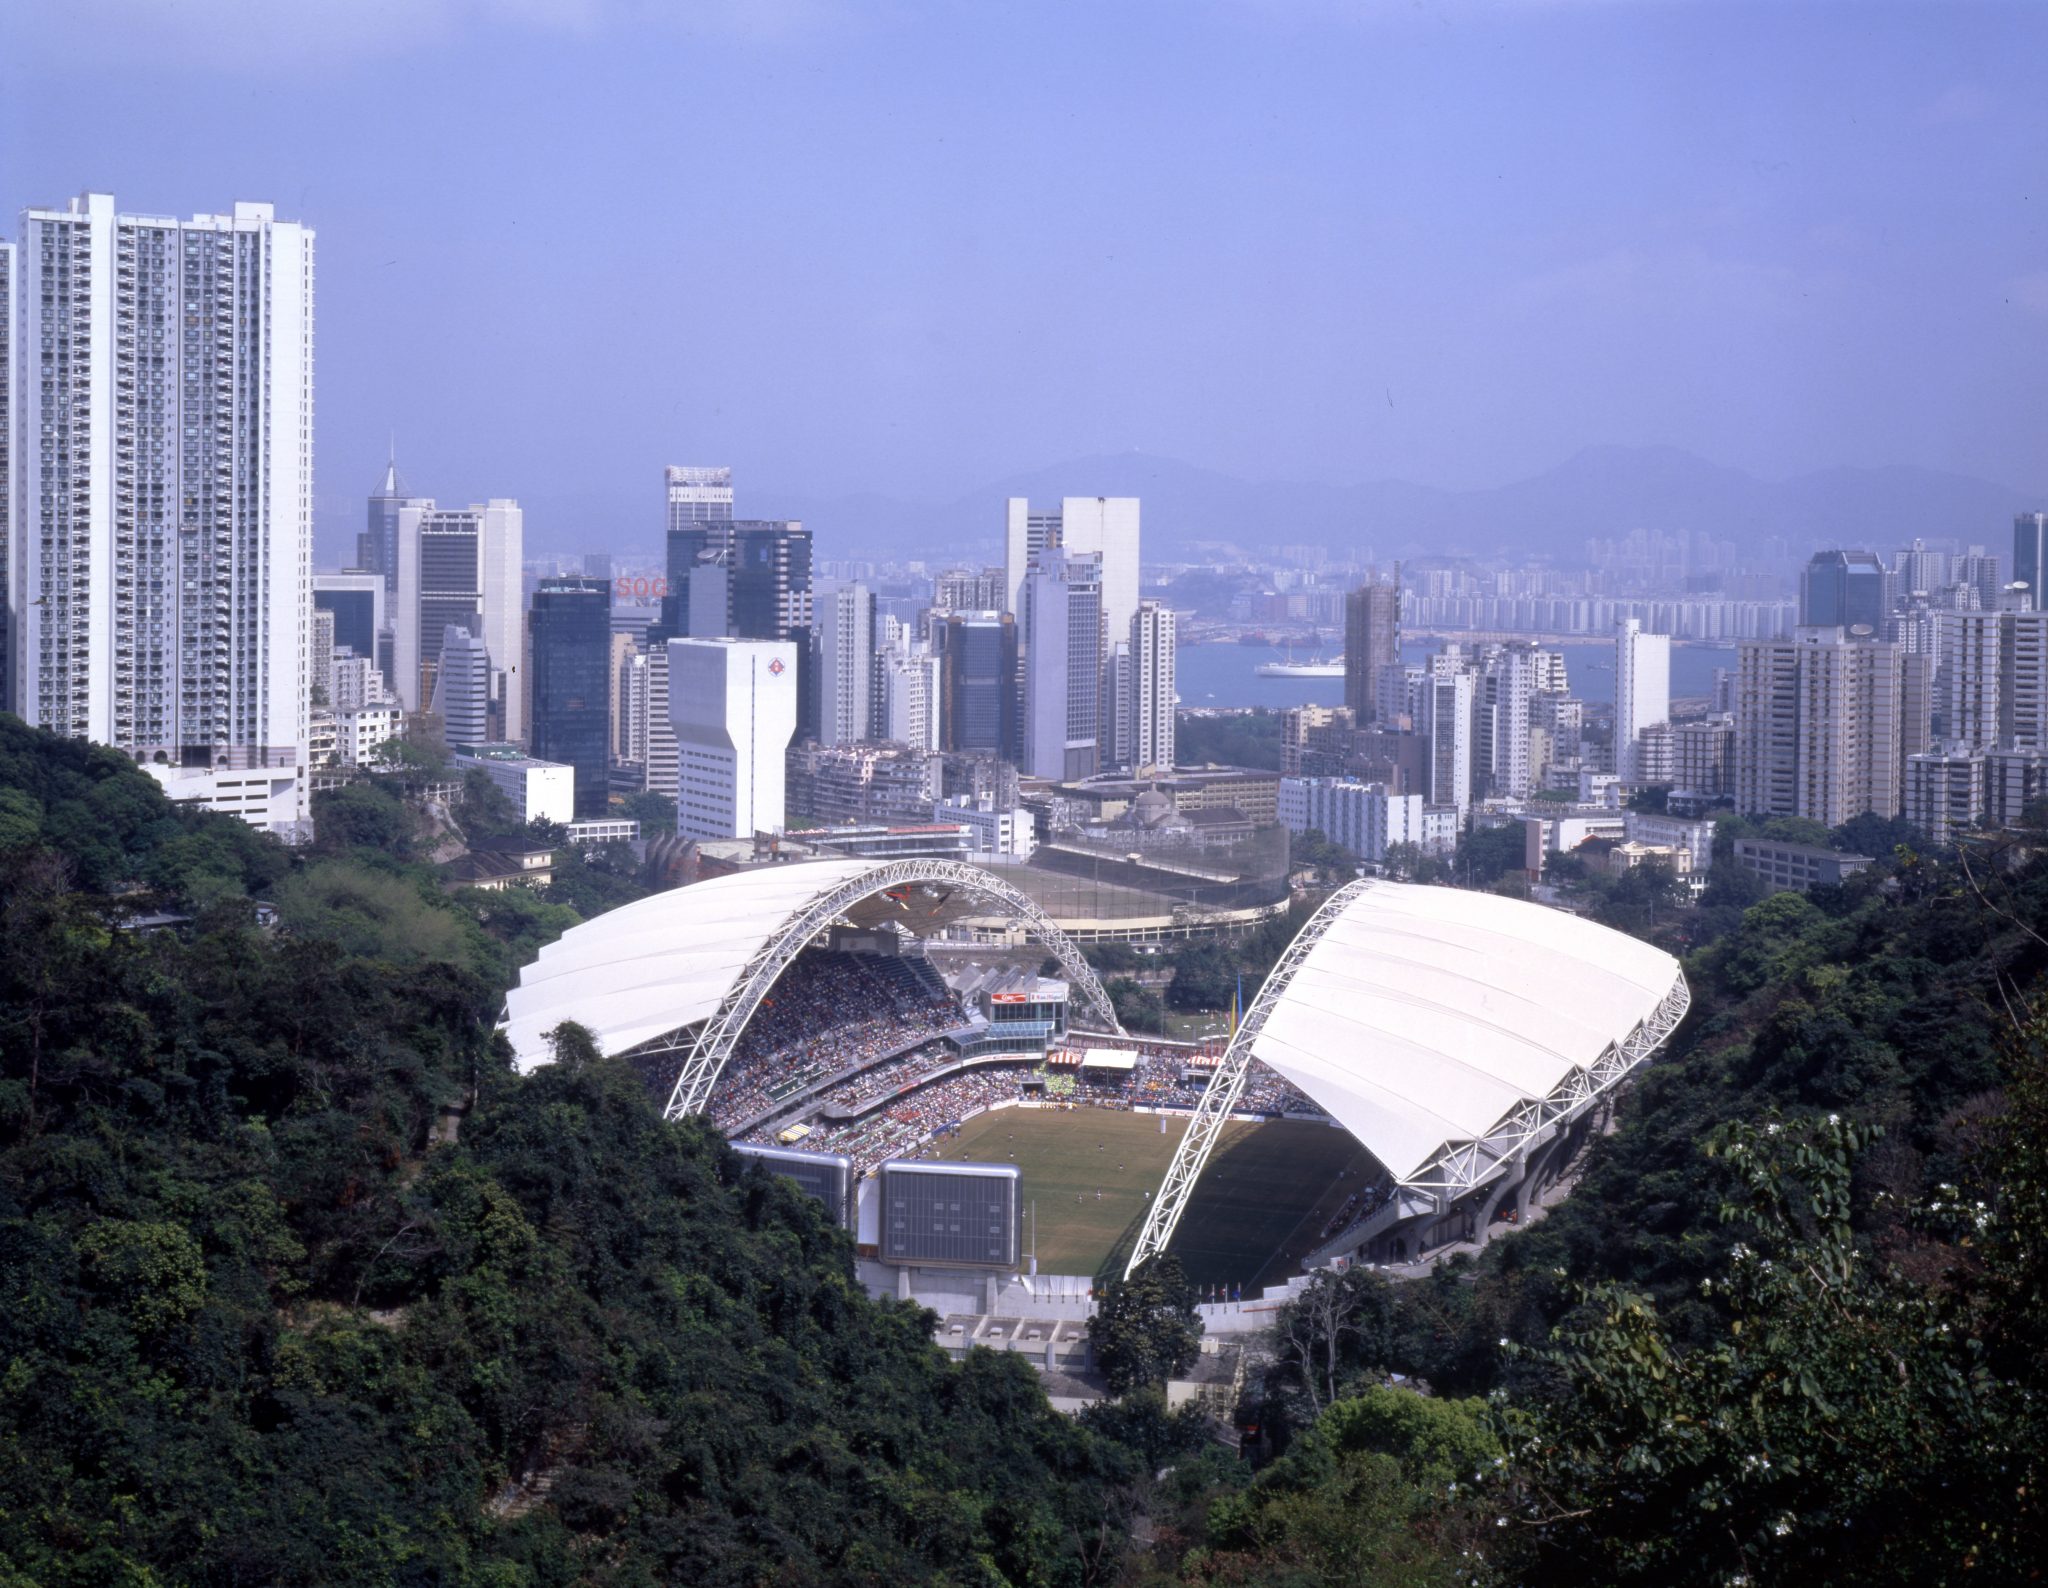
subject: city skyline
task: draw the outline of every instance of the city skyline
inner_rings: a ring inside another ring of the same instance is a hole
[[[689,455],[725,458],[755,484],[759,511],[816,521],[815,503],[873,491],[939,503],[1054,460],[1129,454],[1188,459],[1248,479],[1473,489],[1530,477],[1594,445],[1672,445],[1769,480],[1825,468],[1906,465],[2043,489],[2048,445],[2027,417],[2048,405],[2048,270],[2028,187],[2047,114],[2028,79],[2048,18],[2018,6],[1869,8],[1846,30],[1824,8],[1440,6],[1350,18],[1336,7],[1053,8],[993,17],[935,6],[701,7],[678,26],[610,5],[414,7],[401,17],[313,5],[288,30],[239,0],[176,8],[97,0],[21,8],[0,90],[0,182],[12,204],[55,204],[87,186],[151,211],[190,212],[231,191],[323,233],[322,455],[315,510],[327,562],[394,430],[416,486],[448,501],[517,496],[542,547],[611,547],[644,532],[650,467]],[[552,110],[507,140],[477,105],[510,78]],[[53,63],[96,72],[107,112],[82,123],[57,101]],[[156,114],[160,76],[228,89],[189,96],[168,129]],[[653,115],[679,67],[703,115]],[[723,108],[788,101],[767,126]],[[560,224],[564,194],[604,226]]]

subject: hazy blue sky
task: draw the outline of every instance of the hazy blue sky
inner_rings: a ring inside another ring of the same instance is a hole
[[[756,489],[948,498],[996,476],[1081,454],[1137,447],[1256,477],[1492,484],[1546,467],[1589,442],[1670,442],[1766,475],[1843,463],[1920,463],[2025,484],[2048,479],[2048,6],[1098,0],[1091,4],[546,0],[6,0],[0,56],[0,212],[107,188],[129,209],[187,212],[260,197],[319,228],[317,464],[324,517],[354,520],[392,429],[414,485],[447,498],[645,489],[651,532],[664,461],[730,461]]]

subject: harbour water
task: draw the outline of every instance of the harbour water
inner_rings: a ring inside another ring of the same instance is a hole
[[[1177,654],[1177,687],[1184,708],[1261,706],[1275,709],[1304,704],[1337,705],[1343,702],[1343,679],[1259,678],[1254,671],[1260,663],[1284,659],[1281,651],[1255,646],[1213,644],[1181,647]],[[1614,646],[1608,642],[1554,645],[1564,655],[1568,681],[1574,694],[1590,703],[1612,703]],[[1674,696],[1710,696],[1715,669],[1736,667],[1736,651],[1733,647],[1674,645],[1671,654],[1671,691]],[[1410,641],[1402,646],[1403,659],[1419,663],[1441,646],[1441,641]]]

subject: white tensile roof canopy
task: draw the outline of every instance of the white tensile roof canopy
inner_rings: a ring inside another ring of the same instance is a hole
[[[1109,1011],[1098,981],[1054,923],[1033,903],[997,877],[958,861],[846,859],[760,865],[639,900],[584,922],[541,950],[509,993],[502,1025],[522,1073],[553,1061],[547,1034],[566,1020],[585,1026],[605,1054],[618,1055],[711,1019],[730,1004],[740,1019],[750,1015],[749,992],[757,993],[817,931],[856,907],[871,910],[873,918],[928,932],[970,897],[997,903],[1047,946],[1075,982],[1075,1010]]]
[[[1674,957],[1620,932],[1539,905],[1466,890],[1382,882],[1367,885],[1325,924],[1266,1014],[1250,1052],[1308,1095],[1353,1134],[1397,1180],[1409,1180],[1449,1144],[1485,1140],[1522,1107],[1554,1096],[1624,1045],[1684,984]]]

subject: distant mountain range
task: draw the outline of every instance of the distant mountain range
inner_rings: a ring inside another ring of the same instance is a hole
[[[1916,538],[1955,538],[2010,553],[2012,515],[2048,506],[2048,493],[1918,467],[1834,468],[1771,482],[1670,446],[1588,448],[1551,469],[1503,486],[1460,491],[1389,479],[1351,485],[1250,480],[1171,458],[1133,452],[1079,458],[997,480],[950,502],[907,500],[876,493],[823,497],[786,492],[745,476],[738,481],[739,509],[749,517],[798,517],[814,528],[820,557],[915,557],[960,564],[1000,561],[1005,498],[1018,494],[1047,505],[1066,495],[1137,495],[1143,500],[1144,555],[1152,562],[1223,560],[1231,549],[1270,558],[1278,547],[1307,545],[1386,559],[1423,556],[1545,556],[1575,564],[1589,538],[1613,538],[1639,528],[1667,533],[1699,530],[1761,556],[1778,540],[1795,559],[1824,544],[1891,550]],[[528,549],[547,554],[590,548],[660,557],[660,503],[644,489],[611,492],[599,486],[570,497],[525,493]],[[354,555],[361,497],[321,503],[320,551],[337,565]]]
[[[872,494],[827,499],[743,490],[747,513],[802,518],[818,532],[820,555],[937,555],[968,561],[999,558],[1005,497],[1026,496],[1045,504],[1069,494],[1141,496],[1146,560],[1210,560],[1230,547],[1267,555],[1280,545],[1315,545],[1392,556],[1498,554],[1579,560],[1587,538],[1620,536],[1638,527],[1666,533],[1697,530],[1761,553],[1770,540],[1784,540],[1795,557],[1825,543],[1888,550],[1917,538],[1950,537],[2009,551],[2013,514],[2042,507],[2047,495],[1985,480],[1916,467],[1835,468],[1770,482],[1677,448],[1604,446],[1586,449],[1552,469],[1501,487],[1456,491],[1389,479],[1348,486],[1288,481],[1251,481],[1170,458],[1132,452],[1077,459],[996,481],[948,504],[903,501]]]

